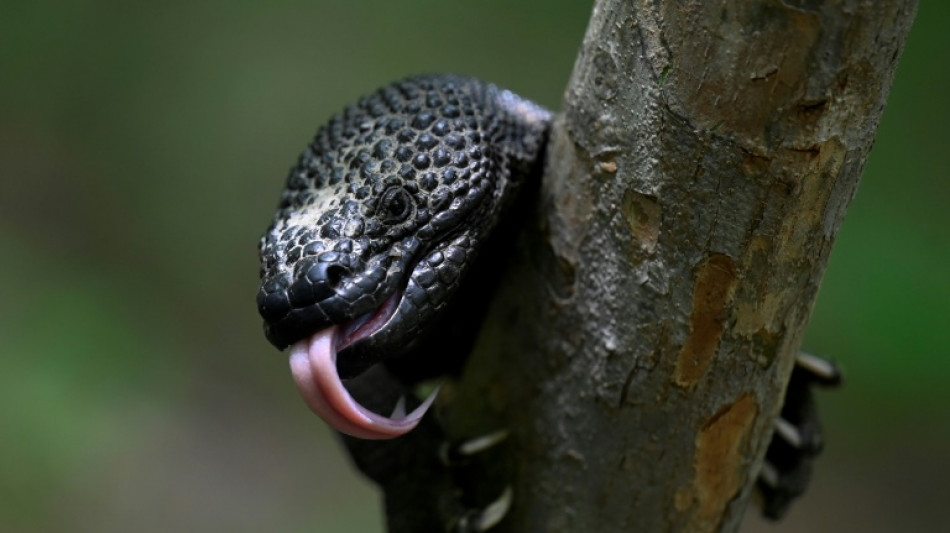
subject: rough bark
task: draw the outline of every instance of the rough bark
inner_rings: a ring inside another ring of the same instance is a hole
[[[514,261],[462,381],[447,391],[441,408],[451,434],[462,439],[504,427],[512,431],[497,467],[514,487],[514,506],[498,532],[655,531],[697,532],[736,531],[751,492],[829,253],[869,152],[897,62],[916,9],[916,2],[750,0],[713,2],[685,2],[599,0],[596,6],[551,141],[537,214],[522,236],[523,254]]]

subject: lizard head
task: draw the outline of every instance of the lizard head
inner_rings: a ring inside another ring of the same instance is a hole
[[[510,191],[511,154],[497,148],[495,113],[485,113],[484,94],[503,92],[462,77],[427,77],[407,80],[387,87],[351,106],[320,129],[289,175],[276,216],[260,242],[261,282],[257,303],[268,340],[279,349],[290,347],[291,365],[297,384],[311,408],[340,431],[363,438],[389,438],[406,432],[417,424],[433,396],[411,414],[383,417],[365,409],[348,394],[341,380],[354,377],[386,358],[404,354],[421,337],[454,294],[481,241],[492,228]],[[518,99],[517,104],[538,110],[538,132],[528,140],[539,146],[547,113]]]

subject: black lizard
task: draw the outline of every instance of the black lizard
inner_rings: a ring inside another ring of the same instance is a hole
[[[261,286],[257,299],[267,338],[279,349],[290,347],[290,363],[296,383],[309,407],[341,433],[358,467],[386,489],[387,509],[412,504],[399,499],[409,492],[398,488],[420,482],[411,472],[438,470],[435,447],[443,437],[436,421],[423,417],[436,393],[419,403],[410,392],[418,381],[458,371],[478,328],[493,278],[500,272],[507,232],[496,231],[523,185],[537,181],[552,113],[537,105],[490,84],[459,76],[435,75],[411,78],[383,88],[333,117],[318,133],[291,170],[274,220],[260,242]],[[803,489],[820,441],[808,389],[811,381],[837,381],[837,368],[820,359],[804,355],[788,393],[798,402],[785,407],[759,484],[768,516],[778,517]],[[491,526],[504,512],[508,493],[485,513],[469,509],[458,499],[436,502],[432,530],[479,531]],[[451,474],[426,481],[435,494],[453,494]],[[405,401],[419,404],[407,415]]]

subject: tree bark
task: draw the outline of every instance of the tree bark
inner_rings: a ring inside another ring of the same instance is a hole
[[[692,532],[737,531],[758,472],[831,247],[870,150],[892,77],[916,8],[916,1],[727,0],[720,2],[598,0],[552,135],[537,214],[521,235],[522,254],[513,261],[462,380],[445,391],[441,410],[451,435],[461,439],[507,427],[511,434],[495,463],[514,488],[514,505],[497,532],[658,531]]]

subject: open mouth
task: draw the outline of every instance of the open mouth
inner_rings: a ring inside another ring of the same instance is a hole
[[[439,389],[434,390],[414,411],[406,414],[402,397],[395,405],[391,415],[387,417],[376,413],[359,404],[349,393],[341,380],[336,363],[338,351],[373,334],[387,324],[397,309],[402,294],[398,292],[385,301],[381,307],[375,311],[344,324],[331,326],[290,346],[289,361],[294,380],[307,405],[323,420],[340,432],[363,439],[388,439],[397,437],[411,431],[420,421],[435,399]]]

